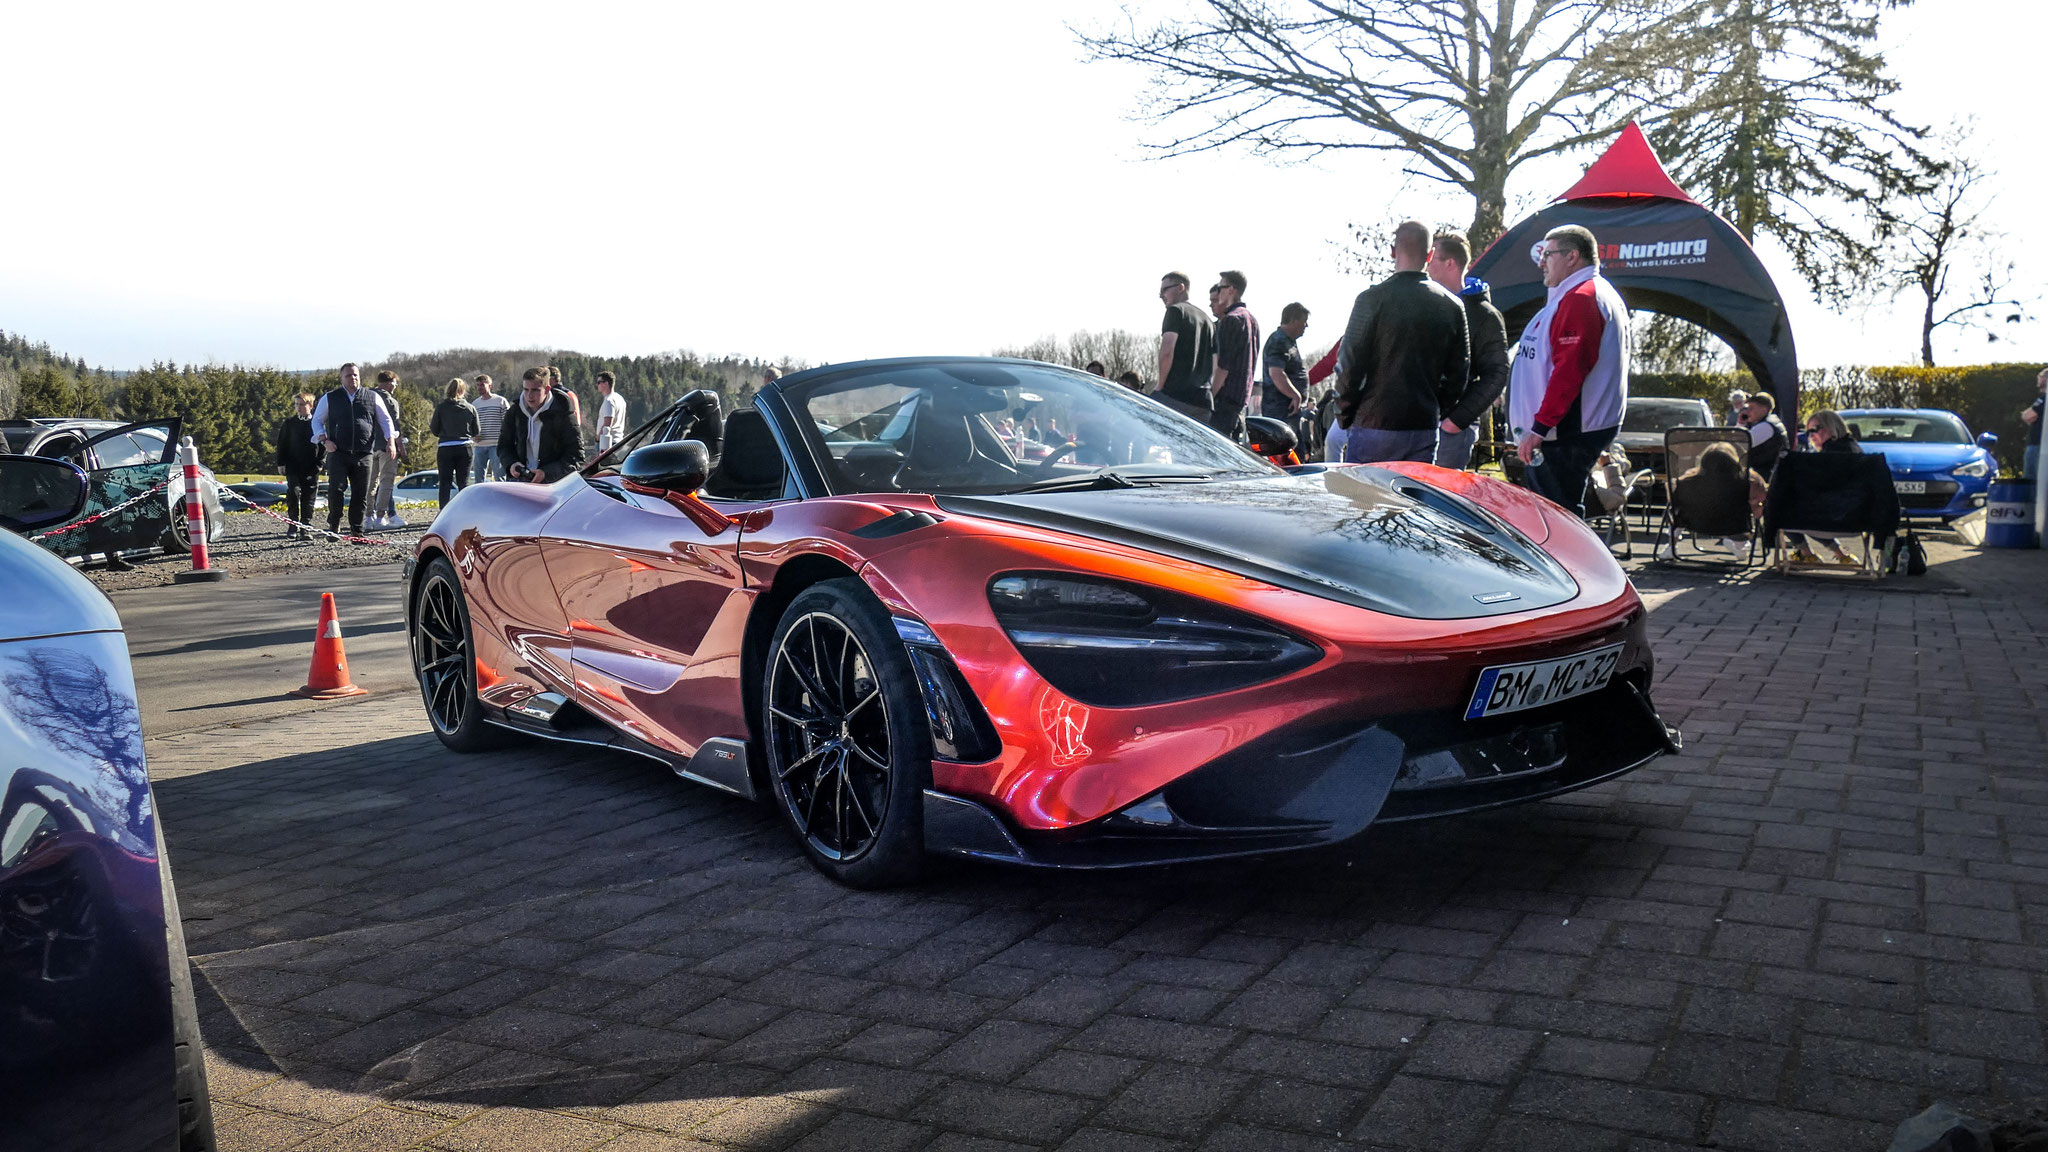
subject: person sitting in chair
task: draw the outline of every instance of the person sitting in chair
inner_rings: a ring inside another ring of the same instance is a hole
[[[1724,442],[1708,445],[1691,469],[1674,479],[1670,490],[1674,524],[1711,523],[1724,517],[1726,494],[1737,485],[1747,483],[1746,503],[1753,517],[1765,485],[1760,475],[1748,468],[1734,447]],[[1744,551],[1748,545],[1748,534],[1721,538],[1720,545],[1732,551]],[[1666,546],[1675,555],[1676,538]]]
[[[1824,453],[1861,454],[1862,450],[1843,418],[1834,410],[1823,409],[1812,414],[1806,421],[1805,431],[1811,450]],[[1809,548],[1806,536],[1788,530],[1785,534],[1794,563],[1819,564],[1819,559]],[[1819,538],[1837,563],[1855,563],[1854,559],[1831,538]]]

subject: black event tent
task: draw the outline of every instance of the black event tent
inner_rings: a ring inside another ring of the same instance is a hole
[[[1694,200],[1669,177],[1638,126],[1632,123],[1570,190],[1502,235],[1468,270],[1491,283],[1494,302],[1505,315],[1511,345],[1546,301],[1546,290],[1531,251],[1539,251],[1545,234],[1559,225],[1576,224],[1591,229],[1599,245],[1602,272],[1632,309],[1671,314],[1705,328],[1726,342],[1783,411],[1798,412],[1798,373],[1793,338],[1783,300],[1752,248],[1734,227]]]

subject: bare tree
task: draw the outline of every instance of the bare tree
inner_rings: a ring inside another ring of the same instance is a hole
[[[1136,333],[1121,329],[1099,331],[1081,331],[1072,334],[1063,340],[1047,336],[1025,345],[998,349],[992,355],[1035,360],[1082,369],[1091,361],[1101,362],[1105,367],[1108,378],[1114,380],[1126,371],[1135,371],[1144,379],[1157,370],[1159,333]]]
[[[1642,122],[1682,180],[1751,239],[1765,232],[1784,242],[1804,278],[1824,297],[1840,300],[1864,287],[1845,270],[1864,266],[1892,223],[1885,205],[1926,183],[1919,130],[1896,119],[1881,103],[1896,89],[1873,45],[1880,12],[1909,0],[1193,0],[1193,16],[1141,27],[1127,14],[1120,25],[1076,33],[1093,59],[1138,63],[1152,83],[1143,111],[1167,133],[1149,145],[1169,155],[1241,147],[1263,156],[1300,158],[1355,149],[1399,154],[1409,174],[1462,189],[1474,199],[1469,236],[1482,248],[1502,232],[1511,176],[1531,160],[1607,141],[1632,117]]]
[[[1894,295],[1916,290],[1922,298],[1921,362],[1934,366],[1933,337],[1943,327],[1981,331],[1991,343],[2000,339],[1999,326],[2026,323],[2031,303],[2014,293],[2016,263],[2002,252],[2004,236],[1985,220],[1994,199],[1985,187],[1992,174],[1967,152],[1969,128],[1958,125],[1942,135],[1940,142],[1946,155],[1932,184],[1907,202],[1889,250],[1888,273]]]
[[[1685,78],[1642,54],[1665,6],[1657,0],[1200,0],[1197,17],[1143,27],[1127,14],[1120,26],[1076,32],[1093,59],[1133,62],[1150,72],[1152,88],[1145,110],[1170,133],[1151,146],[1171,155],[1245,146],[1256,154],[1304,157],[1358,149],[1403,155],[1409,173],[1464,189],[1475,201],[1469,236],[1482,249],[1502,232],[1509,177],[1528,161],[1606,140],[1643,105],[1642,91],[1682,83]]]

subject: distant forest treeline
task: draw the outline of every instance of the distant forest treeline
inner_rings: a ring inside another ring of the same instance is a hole
[[[0,332],[0,418],[51,416],[138,419],[178,417],[201,450],[201,459],[218,473],[275,472],[275,432],[297,391],[321,392],[338,385],[338,367],[309,372],[260,367],[159,363],[117,376],[13,334]],[[720,393],[727,411],[748,401],[769,366],[792,372],[803,365],[732,357],[704,361],[686,350],[643,357],[604,357],[547,349],[505,350],[464,349],[421,354],[394,354],[379,361],[360,361],[366,385],[383,368],[399,373],[401,424],[411,443],[404,462],[407,468],[433,467],[435,451],[426,424],[451,379],[489,374],[501,395],[516,396],[519,376],[528,367],[551,364],[561,369],[566,385],[578,392],[587,425],[594,424],[598,400],[593,379],[598,371],[612,370],[628,403],[628,423],[636,426],[686,392],[703,387]]]

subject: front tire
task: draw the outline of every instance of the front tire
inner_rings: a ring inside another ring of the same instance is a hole
[[[470,620],[458,575],[446,557],[436,556],[429,564],[415,591],[411,623],[411,648],[414,671],[421,688],[425,710],[437,737],[451,750],[467,753],[485,750],[498,744],[498,732],[483,718],[483,706],[476,696],[476,665]]]
[[[204,1057],[204,1045],[200,1030],[191,970],[178,903],[159,817],[155,834],[161,891],[166,925],[167,966],[170,983],[173,1030],[173,1061],[179,1152],[213,1152],[217,1149]]]
[[[906,652],[886,612],[858,579],[840,578],[807,588],[786,609],[771,641],[761,696],[760,730],[774,804],[816,868],[841,883],[860,888],[888,887],[914,881],[923,866],[922,794],[930,775],[931,742],[920,691]]]

